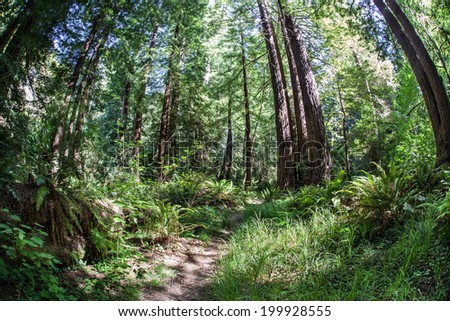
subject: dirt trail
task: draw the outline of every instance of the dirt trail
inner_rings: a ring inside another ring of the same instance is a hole
[[[212,238],[207,244],[198,240],[188,239],[181,239],[177,241],[174,248],[165,249],[164,251],[151,254],[149,258],[154,265],[163,264],[165,268],[175,271],[175,275],[165,280],[164,285],[159,287],[145,286],[142,290],[141,300],[158,301],[183,301],[210,300],[208,293],[208,288],[210,277],[214,274],[216,267],[216,261],[224,254],[225,241],[220,238]]]

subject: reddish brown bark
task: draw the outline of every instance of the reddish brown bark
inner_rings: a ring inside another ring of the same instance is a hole
[[[308,171],[307,184],[315,184],[321,182],[327,179],[331,176],[331,158],[326,138],[325,127],[319,95],[314,75],[309,60],[307,50],[302,38],[301,31],[294,22],[293,18],[289,14],[285,14],[284,17],[289,40],[292,48],[299,77],[305,114],[306,123],[307,129],[308,141],[304,144],[302,153],[308,155]]]
[[[375,4],[379,9],[403,50],[409,61],[420,87],[428,112],[431,122],[434,134],[436,147],[436,167],[443,165],[447,167],[450,163],[450,103],[442,80],[437,71],[436,67],[424,45],[411,23],[398,5],[394,0],[374,0]]]
[[[292,123],[290,116],[289,100],[287,95],[286,84],[281,57],[275,32],[265,0],[259,0],[258,5],[260,13],[262,26],[264,33],[269,63],[273,91],[274,95],[275,115],[277,134],[278,155],[277,168],[277,184],[280,189],[287,189],[295,187],[295,173],[293,159],[293,146]]]
[[[303,158],[302,151],[302,146],[306,143],[308,138],[303,100],[301,90],[301,85],[292,47],[289,38],[285,22],[285,16],[283,6],[281,0],[278,0],[278,5],[280,12],[280,22],[286,51],[293,96],[293,106],[295,117],[295,128],[294,133],[295,143],[294,147],[295,153],[295,160],[297,171],[297,179],[298,183],[301,183],[303,179],[300,168],[301,168],[300,164]]]
[[[179,25],[177,25],[174,32],[173,39],[173,43],[172,52],[169,58],[169,65],[166,78],[166,85],[164,95],[163,105],[161,118],[159,140],[159,146],[158,150],[157,161],[159,168],[159,180],[163,181],[165,177],[164,170],[166,152],[169,135],[169,125],[170,105],[172,92],[174,67],[174,62],[176,54],[177,48],[177,41],[179,33]]]

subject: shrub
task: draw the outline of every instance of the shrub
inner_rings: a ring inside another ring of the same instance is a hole
[[[372,174],[365,172],[363,176],[356,177],[349,183],[349,187],[341,192],[352,198],[350,204],[352,208],[351,215],[358,220],[368,224],[373,227],[377,228],[381,228],[389,225],[396,220],[401,220],[405,213],[413,213],[415,210],[414,206],[417,200],[417,196],[418,192],[415,187],[412,177],[412,173],[405,171],[397,171],[393,166],[388,174],[380,165],[376,164],[377,170],[377,174]]]
[[[20,217],[11,213],[6,209],[2,209],[3,215],[0,225],[0,246],[4,251],[4,255],[0,256],[0,283],[3,283],[2,289],[8,287],[13,288],[15,293],[9,293],[17,298],[31,300],[67,300],[71,298],[62,287],[56,274],[58,271],[57,266],[62,263],[57,259],[44,248],[44,239],[48,237],[47,233],[43,230],[43,226],[39,224],[31,226],[22,223]],[[13,299],[7,297],[3,299]]]
[[[336,208],[340,207],[339,192],[345,182],[345,177],[346,173],[342,170],[334,179],[326,182],[325,186],[310,185],[302,187],[294,196],[290,205],[291,209],[295,211],[299,217],[309,217],[318,208]]]
[[[186,207],[203,206],[207,205],[212,206],[234,207],[242,204],[245,194],[241,193],[238,189],[234,187],[232,182],[224,180],[217,181],[215,178],[211,178],[201,173],[193,173],[189,174],[183,174],[175,179],[155,187],[157,191],[157,197],[168,201],[168,202]]]

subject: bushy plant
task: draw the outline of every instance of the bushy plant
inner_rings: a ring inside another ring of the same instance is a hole
[[[20,217],[11,213],[6,209],[2,209],[3,216],[0,225],[0,242],[3,253],[0,257],[0,283],[4,283],[2,287],[10,287],[15,289],[14,298],[2,298],[5,299],[14,299],[37,300],[43,299],[50,300],[67,300],[72,298],[66,295],[66,291],[61,285],[59,279],[56,274],[58,271],[57,265],[62,263],[57,259],[44,248],[45,240],[48,235],[44,230],[42,225],[36,224],[32,226],[22,223]]]
[[[224,180],[217,181],[216,179],[200,173],[187,173],[181,175],[175,179],[167,182],[156,187],[158,198],[167,200],[171,203],[187,207],[202,206],[206,205],[213,206],[234,207],[240,205],[246,194],[240,192],[231,182]]]
[[[348,188],[343,190],[343,194],[351,198],[350,205],[352,208],[351,215],[357,219],[374,227],[379,228],[386,226],[396,220],[401,220],[406,213],[413,213],[415,210],[414,206],[417,200],[418,191],[415,187],[411,172],[405,171],[398,171],[392,166],[388,174],[380,165],[376,164],[377,173],[373,174],[366,172],[361,176],[355,177],[349,184]]]
[[[314,212],[316,208],[335,208],[340,206],[339,192],[345,183],[345,177],[346,173],[342,169],[335,178],[326,182],[325,186],[310,185],[301,187],[298,192],[294,195],[290,204],[291,209],[300,217],[309,217]]]
[[[264,188],[260,191],[261,198],[266,202],[270,202],[280,198],[282,195],[280,188],[274,187],[269,186]]]

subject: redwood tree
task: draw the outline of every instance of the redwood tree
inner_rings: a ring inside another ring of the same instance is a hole
[[[277,135],[278,156],[277,163],[277,184],[279,188],[284,189],[294,188],[296,179],[295,170],[293,162],[293,134],[288,95],[287,94],[286,82],[276,35],[268,9],[267,4],[265,0],[259,0],[258,4],[266,45],[274,97],[276,127]]]
[[[159,145],[157,157],[157,161],[159,168],[159,180],[162,181],[164,180],[164,170],[166,151],[168,141],[169,137],[169,121],[171,101],[172,91],[173,87],[174,67],[177,48],[177,45],[180,28],[178,23],[174,31],[172,46],[172,50],[171,54],[169,58],[169,65],[166,78],[166,85],[164,95],[162,112],[161,117],[159,139]]]
[[[60,166],[60,157],[63,146],[63,142],[66,126],[67,116],[72,98],[74,97],[77,90],[77,85],[84,65],[89,52],[95,42],[95,38],[100,28],[104,18],[103,14],[100,14],[95,17],[89,34],[79,55],[72,73],[69,80],[63,107],[60,113],[59,123],[53,138],[52,149],[52,166],[51,173],[54,177],[58,173]]]
[[[142,131],[143,105],[147,84],[151,69],[153,52],[156,45],[156,42],[159,29],[159,25],[158,23],[154,25],[150,42],[147,59],[144,65],[143,72],[141,77],[139,86],[138,90],[136,94],[135,107],[135,112],[133,124],[134,124],[132,140],[133,138],[133,144],[132,159],[134,159],[136,163],[136,176],[137,180],[140,180],[139,165],[139,161],[141,134]]]
[[[427,109],[433,129],[436,147],[436,167],[443,165],[448,166],[450,163],[450,107],[449,98],[447,94],[441,77],[424,44],[410,21],[395,0],[373,0],[375,4],[382,14],[408,59],[420,87]]]
[[[318,183],[327,179],[331,176],[331,157],[326,138],[324,120],[321,107],[319,93],[305,44],[300,29],[295,23],[293,17],[285,12],[283,17],[287,31],[289,41],[291,45],[299,78],[305,114],[307,133],[307,141],[303,146],[302,153],[308,156],[306,163],[308,167],[308,172],[307,183],[312,184]]]
[[[307,141],[308,138],[303,101],[301,90],[300,80],[291,43],[289,37],[285,22],[285,15],[282,0],[278,0],[278,5],[280,12],[280,18],[279,18],[285,46],[288,64],[293,96],[293,106],[295,118],[295,147],[294,145],[295,153],[295,162],[298,170],[296,174],[298,182],[301,183],[304,179],[299,166],[304,155],[302,155],[302,148]]]

